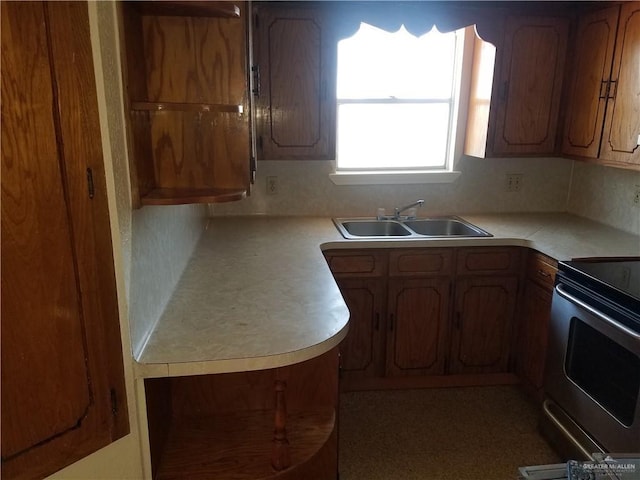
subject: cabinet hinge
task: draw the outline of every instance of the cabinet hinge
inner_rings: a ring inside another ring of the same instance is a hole
[[[117,393],[115,389],[111,387],[110,392],[111,408],[112,416],[116,416],[118,413],[118,408]]]
[[[88,188],[88,195],[90,199],[94,199],[95,190],[92,172],[92,168],[87,168],[86,172]]]

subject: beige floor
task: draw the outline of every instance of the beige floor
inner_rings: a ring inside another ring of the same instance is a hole
[[[516,480],[518,466],[557,463],[559,459],[537,432],[537,407],[526,399],[516,387],[466,387],[460,388],[373,392],[352,392],[341,395],[339,464],[341,480]]]

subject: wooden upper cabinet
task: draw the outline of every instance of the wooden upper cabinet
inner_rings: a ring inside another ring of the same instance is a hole
[[[616,42],[616,47],[607,98],[607,103],[603,136],[600,158],[606,163],[610,162],[640,170],[640,15],[640,2],[622,4]]]
[[[259,4],[255,7],[254,36],[255,83],[254,92],[257,112],[256,133],[258,158],[265,160],[297,159],[308,160],[335,159],[335,106],[336,42],[332,41],[325,7],[301,5],[297,6],[281,5],[277,2]]]
[[[127,108],[129,112],[128,127],[132,185],[135,206],[151,204],[209,203],[243,199],[249,191],[252,176],[251,121],[248,70],[248,11],[244,2],[122,2],[123,58]]]
[[[597,162],[613,166],[640,169],[640,100],[638,96],[640,89],[640,2],[629,2],[624,4],[591,12],[580,17],[574,41],[572,75],[568,90],[569,98],[563,138],[562,154],[593,159]]]
[[[619,5],[586,15],[580,19],[575,37],[575,51],[572,56],[571,69],[573,73],[568,91],[568,101],[562,149],[563,154],[598,158],[606,104],[606,92],[611,70],[619,11]]]
[[[542,155],[555,153],[557,128],[568,33],[568,20],[558,17],[515,16],[506,18],[503,47],[498,49],[498,64],[496,68],[499,76],[494,83],[494,93],[497,97],[492,153],[496,155]]]
[[[2,2],[2,170],[1,174],[2,250],[2,349],[2,478],[41,478],[55,472],[128,433],[128,419],[111,238],[87,7],[86,2]]]

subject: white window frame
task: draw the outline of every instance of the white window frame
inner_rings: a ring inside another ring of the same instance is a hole
[[[466,128],[466,108],[461,109],[461,105],[465,105],[468,100],[468,89],[471,72],[471,62],[473,50],[474,27],[470,26],[456,33],[456,57],[454,65],[455,72],[453,77],[456,79],[451,100],[450,119],[448,134],[448,149],[445,169],[382,169],[370,170],[340,169],[334,168],[334,173],[329,174],[331,181],[337,185],[366,185],[452,183],[462,174],[455,167],[463,149],[462,141]],[[386,99],[382,100],[356,99],[341,100],[336,99],[336,107],[341,103],[434,103],[428,99]],[[438,104],[449,101],[437,100]]]

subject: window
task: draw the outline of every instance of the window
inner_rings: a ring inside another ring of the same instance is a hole
[[[394,173],[451,171],[457,114],[457,102],[460,86],[464,29],[449,33],[441,33],[435,28],[420,37],[413,36],[402,26],[397,32],[391,33],[362,22],[356,35],[338,42],[337,97],[337,173]]]

